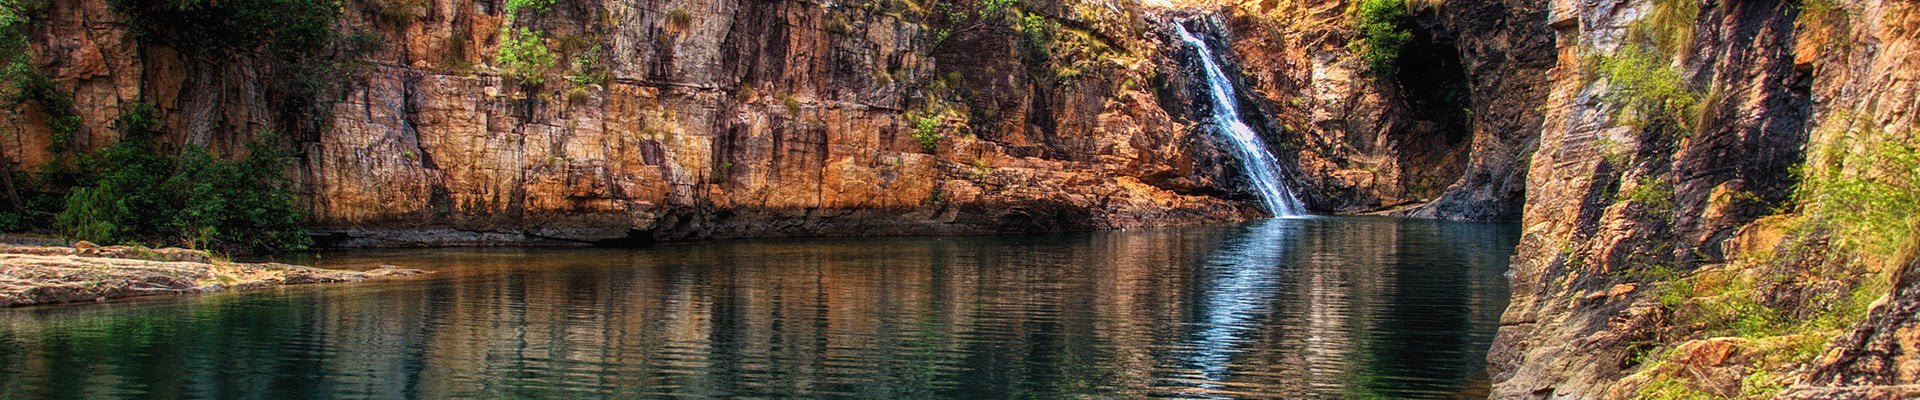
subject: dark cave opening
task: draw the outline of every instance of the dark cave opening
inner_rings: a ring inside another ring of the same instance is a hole
[[[1402,173],[1400,187],[1409,198],[1418,201],[1436,199],[1466,172],[1473,136],[1473,108],[1471,86],[1454,38],[1428,15],[1412,17],[1401,23],[1410,34],[1394,61],[1394,72],[1389,81],[1403,102],[1397,106],[1402,124],[1394,133]]]
[[[1452,38],[1443,32],[1437,32],[1424,24],[1408,24],[1411,38],[1402,49],[1397,59],[1394,80],[1405,100],[1412,118],[1419,122],[1428,124],[1444,138],[1448,146],[1459,146],[1471,139],[1471,88],[1458,51]]]

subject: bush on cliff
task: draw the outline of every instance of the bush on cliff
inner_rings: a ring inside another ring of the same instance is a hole
[[[550,49],[545,45],[544,40],[538,31],[525,28],[503,28],[501,43],[496,58],[502,70],[519,80],[524,85],[537,86],[545,82],[545,72],[555,64],[555,58]]]
[[[0,98],[4,98],[4,106],[0,113],[11,112],[31,103],[36,105],[47,115],[51,136],[47,150],[56,153],[66,152],[75,134],[79,130],[81,121],[74,109],[72,96],[56,89],[52,81],[36,70],[26,30],[32,24],[32,16],[44,12],[48,4],[38,0],[0,0]],[[8,188],[9,199],[17,196]],[[10,188],[13,182],[2,182]]]
[[[911,135],[919,144],[924,153],[933,153],[937,151],[940,143],[947,137],[950,132],[962,132],[966,130],[968,125],[968,118],[965,112],[950,104],[936,100],[919,108],[907,112],[905,116],[912,126],[913,130]]]
[[[1801,180],[1795,193],[1802,212],[1833,233],[1835,244],[1860,256],[1879,256],[1883,258],[1900,252],[1911,239],[1913,222],[1920,217],[1920,147],[1912,143],[1920,130],[1898,134],[1883,131],[1870,119],[1838,118],[1827,129],[1825,146],[1816,146],[1799,172]]]
[[[1402,48],[1412,37],[1410,31],[1404,27],[1407,16],[1407,7],[1404,0],[1363,0],[1359,6],[1359,29],[1362,40],[1356,44],[1361,55],[1373,72],[1383,76],[1392,76],[1397,72],[1395,66]]]
[[[1650,130],[1674,138],[1685,137],[1698,127],[1694,125],[1703,109],[1699,94],[1671,64],[1671,57],[1641,45],[1626,45],[1610,54],[1593,57],[1590,62],[1598,76],[1608,78],[1611,89],[1604,97],[1616,107],[1616,116],[1628,125]]]
[[[253,252],[265,252],[304,249],[310,242],[298,226],[302,216],[292,191],[279,180],[287,155],[262,144],[250,146],[250,156],[232,160],[218,158],[203,148],[190,146],[177,154],[165,154],[154,147],[154,138],[159,134],[157,121],[152,117],[152,107],[142,104],[120,119],[121,141],[79,159],[74,189],[66,196],[65,207],[56,217],[58,230],[71,238],[104,243],[138,242]]]
[[[339,2],[332,0],[109,0],[109,6],[126,17],[127,25],[143,40],[167,45],[186,53],[211,56],[226,53],[247,53],[261,50],[285,58],[293,58],[326,48],[335,36],[333,24],[341,12]]]

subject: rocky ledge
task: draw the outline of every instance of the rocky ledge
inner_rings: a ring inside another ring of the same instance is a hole
[[[0,245],[0,307],[6,307],[89,301],[138,296],[256,289],[295,284],[357,282],[381,278],[418,275],[424,271],[389,267],[368,271],[331,270],[276,263],[239,263],[218,259],[205,252],[173,248],[156,249],[124,246],[99,246],[81,242],[73,247]]]

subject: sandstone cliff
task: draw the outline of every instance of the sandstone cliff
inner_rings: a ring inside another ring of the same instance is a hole
[[[300,156],[296,179],[315,225],[347,245],[550,243],[758,236],[971,233],[1084,229],[1240,219],[1255,215],[1207,133],[1163,109],[1148,83],[1181,67],[1163,59],[1139,4],[1123,1],[1021,3],[1018,15],[1036,17],[1046,31],[1029,34],[1013,19],[957,27],[924,4],[907,2],[561,1],[544,10],[509,15],[498,2],[370,0],[345,2],[333,55],[342,74],[322,82],[320,115],[287,117],[276,110],[270,63],[241,56],[187,57],[160,44],[142,43],[103,0],[52,3],[34,30],[36,60],[58,86],[72,91],[82,122],[78,142],[95,146],[115,140],[111,121],[138,101],[159,105],[173,141],[236,151],[258,131],[295,134]],[[496,62],[505,24],[540,31],[559,60],[538,87],[521,84]],[[6,151],[27,170],[49,159],[46,115],[29,110],[8,123]],[[922,148],[913,112],[934,109],[942,137]]]
[[[285,174],[299,186],[313,224],[339,244],[367,246],[546,243],[627,243],[719,237],[1024,232],[1243,219],[1257,216],[1238,171],[1206,130],[1193,63],[1165,27],[1181,21],[1232,52],[1217,56],[1240,75],[1240,105],[1290,169],[1288,179],[1315,210],[1334,213],[1385,212],[1431,218],[1523,221],[1526,230],[1514,263],[1513,300],[1491,356],[1495,398],[1603,398],[1707,396],[1900,397],[1914,386],[1912,311],[1920,307],[1911,230],[1920,164],[1914,145],[1920,13],[1912,1],[1464,0],[1407,2],[1410,41],[1394,75],[1375,70],[1357,56],[1356,1],[1193,2],[1156,10],[1125,0],[946,3],[688,0],[560,1],[536,10],[510,10],[500,1],[345,0],[325,69],[293,70],[257,56],[183,51],[139,38],[105,0],[52,2],[31,30],[36,67],[73,98],[79,148],[114,142],[114,119],[138,102],[160,107],[172,142],[237,153],[261,131],[290,134],[300,163]],[[26,106],[6,120],[0,150],[26,170],[55,158],[54,116]],[[525,32],[559,62],[528,70],[505,64],[498,55]]]
[[[293,68],[250,54],[191,52],[140,35],[104,0],[49,3],[31,30],[37,68],[71,96],[80,124],[72,139],[82,151],[116,141],[114,120],[140,102],[157,105],[172,141],[234,154],[265,131],[291,136],[299,154],[298,168],[287,172],[303,193],[311,221],[337,245],[388,245],[621,242],[752,236],[972,233],[1085,229],[1240,219],[1255,215],[1238,172],[1204,127],[1192,60],[1182,60],[1166,25],[1186,19],[1234,52],[1220,55],[1246,74],[1243,106],[1293,171],[1290,181],[1315,210],[1348,213],[1431,203],[1402,213],[1435,218],[1497,220],[1516,217],[1526,156],[1531,151],[1549,45],[1537,4],[1465,0],[1422,8],[1415,16],[1419,40],[1405,63],[1446,67],[1396,80],[1375,76],[1354,54],[1353,2],[1274,2],[1147,9],[1132,1],[1022,1],[994,18],[961,17],[988,3],[648,2],[561,1],[539,10],[514,10],[493,2],[378,0],[344,1],[323,67]],[[56,157],[51,116],[33,107],[18,107],[1,150],[28,172]],[[534,32],[559,62],[538,72],[533,86],[497,56],[518,29]]]
[[[1493,398],[1898,398],[1910,397],[1914,363],[1900,343],[1911,339],[1912,286],[1911,273],[1912,253],[1895,251],[1912,243],[1910,195],[1918,188],[1911,162],[1915,100],[1914,3],[1898,1],[1564,1],[1553,1],[1550,22],[1559,38],[1559,61],[1551,73],[1545,119],[1528,174],[1525,231],[1514,265],[1514,297],[1489,360],[1495,369]]]
[[[1298,185],[1315,208],[1345,212],[1365,212],[1411,206],[1394,213],[1420,217],[1468,220],[1518,220],[1524,188],[1525,164],[1540,126],[1539,103],[1545,99],[1545,73],[1553,62],[1553,36],[1544,23],[1545,6],[1531,1],[1463,0],[1439,2],[1409,2],[1411,41],[1399,56],[1398,73],[1388,76],[1372,70],[1355,54],[1357,1],[1250,1],[1226,12],[1247,84],[1259,94],[1260,114],[1271,131],[1278,132],[1301,176]]]

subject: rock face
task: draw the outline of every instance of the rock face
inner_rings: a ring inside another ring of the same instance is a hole
[[[1366,212],[1400,208],[1396,214],[1430,218],[1469,220],[1518,220],[1524,188],[1525,164],[1538,132],[1547,69],[1553,66],[1553,35],[1545,24],[1545,6],[1531,1],[1470,0],[1438,2],[1411,2],[1410,41],[1401,52],[1393,75],[1371,70],[1351,46],[1359,40],[1353,1],[1259,2],[1222,12],[1232,33],[1232,47],[1253,94],[1252,111],[1283,146],[1280,155],[1297,166],[1296,185],[1314,208],[1344,212]]]
[[[1538,125],[1537,101],[1550,47],[1537,4],[1487,0],[1448,2],[1416,12],[1418,44],[1403,63],[1447,65],[1443,69],[1409,68],[1399,81],[1374,75],[1350,48],[1355,38],[1352,3],[1343,1],[1266,3],[1235,8],[1148,9],[1127,0],[1021,1],[1017,15],[980,22],[905,2],[629,2],[570,0],[511,15],[497,2],[345,0],[326,74],[301,75],[257,56],[187,54],[138,37],[104,0],[50,3],[30,32],[40,69],[73,98],[81,123],[74,140],[82,150],[115,142],[114,120],[140,102],[156,105],[169,135],[162,140],[236,154],[265,131],[294,138],[300,160],[292,172],[314,224],[332,244],[355,246],[598,243],[760,236],[1030,232],[1244,219],[1258,214],[1232,160],[1199,123],[1200,85],[1191,84],[1193,63],[1168,50],[1180,42],[1164,30],[1175,19],[1206,19],[1199,27],[1233,53],[1219,55],[1246,75],[1243,108],[1290,167],[1292,184],[1317,212],[1367,212],[1439,199],[1411,216],[1499,221],[1516,217],[1522,168]],[[539,31],[557,60],[541,85],[524,85],[497,60],[505,28]],[[28,171],[53,159],[49,115],[23,106],[7,123],[5,154]],[[300,85],[319,87],[311,115],[284,111],[297,101],[282,89]],[[924,148],[916,137],[927,110],[957,110],[936,115],[941,137]],[[1230,17],[1199,17],[1201,9]]]
[[[562,2],[510,20],[497,2],[347,1],[338,28],[350,80],[323,83],[338,92],[313,134],[266,109],[273,95],[262,81],[263,61],[186,59],[162,46],[140,44],[103,0],[52,2],[35,46],[44,70],[74,95],[83,118],[82,143],[97,145],[114,141],[111,121],[137,101],[158,104],[174,141],[236,152],[259,131],[295,132],[301,158],[295,176],[315,224],[337,244],[365,246],[608,242],[763,236],[1024,232],[1232,220],[1257,216],[1206,132],[1169,113],[1147,85],[1150,76],[1170,75],[1179,65],[1162,62],[1141,8],[1130,1],[1038,2],[1021,6],[1059,28],[1037,57],[1010,24],[935,28],[925,11],[901,11],[891,2],[860,4],[802,1]],[[541,31],[559,60],[544,85],[532,88],[499,71],[495,57],[505,24]],[[45,116],[26,113],[10,123],[8,155],[30,167],[47,161]],[[910,111],[953,101],[971,123],[922,149]]]
[[[569,0],[512,15],[497,1],[344,0],[333,75],[323,76],[315,115],[288,115],[276,65],[241,55],[190,55],[137,39],[104,0],[52,2],[31,32],[38,67],[74,99],[80,122],[74,143],[86,149],[115,141],[113,120],[138,102],[158,105],[173,142],[237,153],[262,130],[292,134],[300,161],[291,172],[317,226],[339,245],[368,246],[607,243],[759,236],[1028,232],[1230,220],[1259,216],[1233,162],[1206,129],[1193,63],[1166,27],[1179,20],[1230,52],[1217,57],[1240,76],[1240,108],[1271,144],[1300,195],[1316,211],[1523,222],[1526,230],[1514,261],[1513,300],[1491,354],[1494,398],[1626,398],[1666,389],[1725,395],[1755,390],[1792,397],[1900,398],[1915,386],[1913,310],[1920,309],[1911,255],[1843,253],[1849,238],[1831,226],[1790,229],[1811,216],[1797,165],[1832,169],[1848,177],[1898,175],[1853,154],[1914,142],[1920,91],[1920,7],[1909,1],[1479,0],[1409,1],[1409,40],[1393,72],[1372,70],[1356,51],[1358,1],[1275,1],[1149,10],[1128,0],[1025,0],[998,15],[982,3],[935,10],[916,2]],[[1711,286],[1701,278],[1755,277],[1739,290],[1772,320],[1814,319],[1855,292],[1888,294],[1815,359],[1773,357],[1778,337],[1727,334],[1686,311],[1725,302],[1728,296],[1674,294]],[[52,160],[49,116],[28,107],[8,118],[0,151],[29,168]],[[498,61],[507,28],[538,31],[559,62],[524,79]]]
[[[1540,105],[1548,99],[1548,73],[1556,61],[1556,36],[1546,23],[1548,12],[1541,1],[1473,0],[1440,2],[1433,11],[1420,17],[1429,20],[1431,35],[1451,38],[1465,73],[1470,94],[1470,122],[1471,136],[1463,172],[1437,198],[1405,214],[1414,217],[1460,220],[1518,221],[1524,202],[1529,157],[1535,152],[1544,112]]]
[[[1870,152],[1852,137],[1882,136],[1889,143],[1913,143],[1916,62],[1914,5],[1909,2],[1841,1],[1562,1],[1552,1],[1550,23],[1558,37],[1559,60],[1550,75],[1543,127],[1527,175],[1525,232],[1514,263],[1513,299],[1489,359],[1495,372],[1493,398],[1629,398],[1680,393],[1733,397],[1760,394],[1799,398],[1907,398],[1914,394],[1908,372],[1920,367],[1899,343],[1911,339],[1912,279],[1895,278],[1891,293],[1836,342],[1819,326],[1840,301],[1871,301],[1881,273],[1876,260],[1901,258],[1893,254],[1852,255],[1822,233],[1820,215],[1808,213],[1818,200],[1794,196],[1801,164],[1854,174],[1879,168],[1855,157],[1812,159],[1824,149]],[[1648,77],[1670,67],[1679,81],[1699,90],[1673,121],[1648,120],[1645,110],[1621,109],[1663,77]],[[1640,69],[1607,69],[1650,37],[1675,49]],[[1782,354],[1782,343],[1826,344],[1828,351],[1815,358]],[[1731,299],[1753,299],[1748,308],[1722,308]],[[1875,129],[1832,129],[1836,121]],[[1737,318],[1755,328],[1722,327]]]

